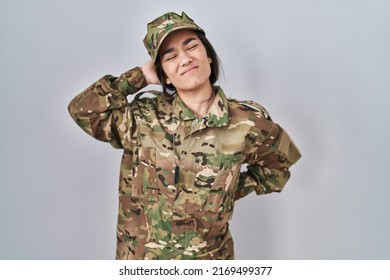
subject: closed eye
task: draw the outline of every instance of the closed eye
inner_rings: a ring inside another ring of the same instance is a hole
[[[166,60],[167,61],[173,60],[176,56],[177,55],[173,55],[166,57],[165,61]]]
[[[196,44],[191,46],[187,49],[190,50],[195,49],[198,45],[199,44]]]

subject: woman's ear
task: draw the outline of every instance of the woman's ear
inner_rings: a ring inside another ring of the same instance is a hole
[[[212,63],[212,59],[209,57],[208,56],[208,60],[210,64]]]
[[[166,79],[166,84],[171,84],[171,80],[170,82],[169,78]]]

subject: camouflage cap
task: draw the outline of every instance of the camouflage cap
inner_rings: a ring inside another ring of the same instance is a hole
[[[147,26],[147,33],[144,39],[144,44],[153,62],[155,62],[158,54],[159,49],[164,39],[172,32],[176,30],[183,29],[190,29],[199,31],[205,34],[204,30],[200,27],[189,17],[183,11],[181,16],[177,14],[172,12],[168,12],[152,21]]]

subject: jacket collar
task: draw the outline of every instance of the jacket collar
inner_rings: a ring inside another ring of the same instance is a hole
[[[210,107],[208,114],[202,118],[202,123],[199,128],[200,129],[207,127],[220,127],[224,126],[228,124],[228,118],[229,114],[228,109],[228,102],[226,97],[221,87],[217,86],[213,88],[216,95]],[[174,106],[173,107],[175,117],[180,121],[185,121],[192,120],[196,119],[196,117],[180,98],[176,95],[173,101]]]

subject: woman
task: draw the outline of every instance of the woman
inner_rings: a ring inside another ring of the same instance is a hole
[[[299,159],[300,153],[288,135],[280,126],[273,122],[264,108],[253,102],[242,102],[227,98],[221,88],[213,85],[218,78],[219,64],[217,55],[200,27],[183,12],[181,16],[174,13],[167,13],[148,24],[148,30],[144,43],[152,59],[142,67],[133,68],[117,78],[110,75],[103,77],[73,99],[69,106],[71,116],[81,128],[96,139],[108,142],[113,146],[124,150],[121,164],[120,181],[119,213],[117,231],[117,259],[234,259],[233,241],[227,226],[233,212],[234,201],[254,191],[259,195],[274,192],[281,192],[290,175],[289,167]],[[161,84],[164,92],[155,92],[153,97],[142,97],[142,93],[137,94],[132,102],[128,103],[126,97],[137,92],[148,84]],[[241,164],[247,164],[247,172],[241,172]]]

